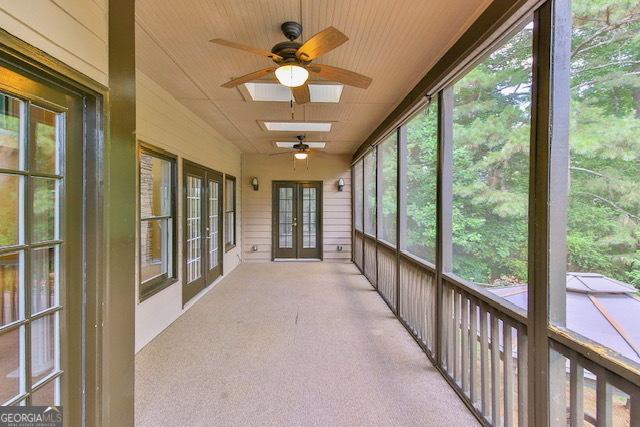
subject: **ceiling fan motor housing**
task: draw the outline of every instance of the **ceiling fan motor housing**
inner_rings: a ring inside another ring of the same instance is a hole
[[[276,44],[271,50],[271,52],[283,58],[282,60],[278,60],[277,63],[291,63],[293,62],[298,63],[299,61],[296,55],[296,51],[300,48],[301,44],[297,42],[293,41],[287,41]]]
[[[286,21],[281,26],[281,30],[288,39],[292,41],[300,37],[302,30],[302,25],[296,22],[292,21]]]

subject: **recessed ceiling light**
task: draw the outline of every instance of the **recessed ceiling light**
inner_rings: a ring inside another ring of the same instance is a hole
[[[331,129],[332,123],[328,122],[279,122],[265,121],[264,124],[265,128],[269,131],[282,131],[305,132],[329,132]]]
[[[289,102],[291,98],[291,93],[289,88],[278,83],[264,82],[250,82],[243,84],[253,101],[264,101]],[[344,86],[340,84],[317,84],[309,83],[310,98],[310,102],[339,103]]]
[[[293,145],[301,143],[298,141],[295,142],[291,141],[287,142],[283,141],[277,141],[279,142],[275,142],[275,145],[280,148],[293,148]],[[304,144],[309,146],[311,148],[324,148],[326,144],[324,143],[326,142],[308,142],[304,141]]]

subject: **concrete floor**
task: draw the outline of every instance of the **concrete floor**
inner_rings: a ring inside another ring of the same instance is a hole
[[[290,425],[345,426],[474,426],[478,423],[366,280],[351,263],[294,263],[242,264],[136,356],[136,426]]]

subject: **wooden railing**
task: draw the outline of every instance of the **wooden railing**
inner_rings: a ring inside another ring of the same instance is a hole
[[[378,241],[377,250],[377,280],[378,290],[392,310],[395,311],[397,307],[396,294],[396,288],[397,284],[396,275],[397,261],[395,251],[384,243]]]
[[[364,248],[363,252],[364,256],[364,270],[363,272],[365,276],[376,288],[377,286],[377,259],[376,240],[372,237],[365,234],[364,237]]]
[[[399,297],[400,305],[399,316],[404,321],[415,338],[422,344],[424,349],[433,357],[435,357],[434,347],[436,322],[436,284],[435,271],[415,261],[409,256],[402,254],[399,263],[400,272],[399,279]]]
[[[552,398],[550,407],[551,411],[551,424],[558,424],[574,426],[592,425],[597,426],[623,426],[640,427],[640,388],[631,382],[581,354],[557,341],[550,339],[550,386]]]
[[[356,266],[362,271],[364,267],[363,262],[363,254],[364,236],[362,232],[356,230],[354,231],[353,254],[353,260]]]
[[[471,293],[468,289],[448,279],[444,279],[442,288],[441,311],[441,367],[453,386],[459,393],[488,424],[496,426],[527,426],[527,334],[525,324],[501,310],[495,308],[486,297],[478,293]]]
[[[509,427],[529,425],[527,321],[525,312],[476,285],[467,283],[451,274],[441,273],[439,298],[436,267],[430,264],[361,232],[354,231],[354,260],[358,266],[408,331],[470,409],[485,425]],[[624,367],[608,369],[607,357],[603,352],[571,348],[567,343],[576,343],[551,329],[550,336],[550,385],[552,397],[550,425],[580,426],[584,425],[640,427],[640,389],[637,385],[637,378],[623,378]]]

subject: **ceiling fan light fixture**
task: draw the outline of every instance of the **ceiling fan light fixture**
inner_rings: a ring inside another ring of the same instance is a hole
[[[304,84],[307,80],[309,76],[309,72],[304,68],[297,65],[283,65],[276,69],[275,72],[276,77],[281,84],[288,87],[298,87]]]
[[[307,158],[308,154],[305,152],[299,152],[294,154],[294,157],[299,160],[303,160]]]

